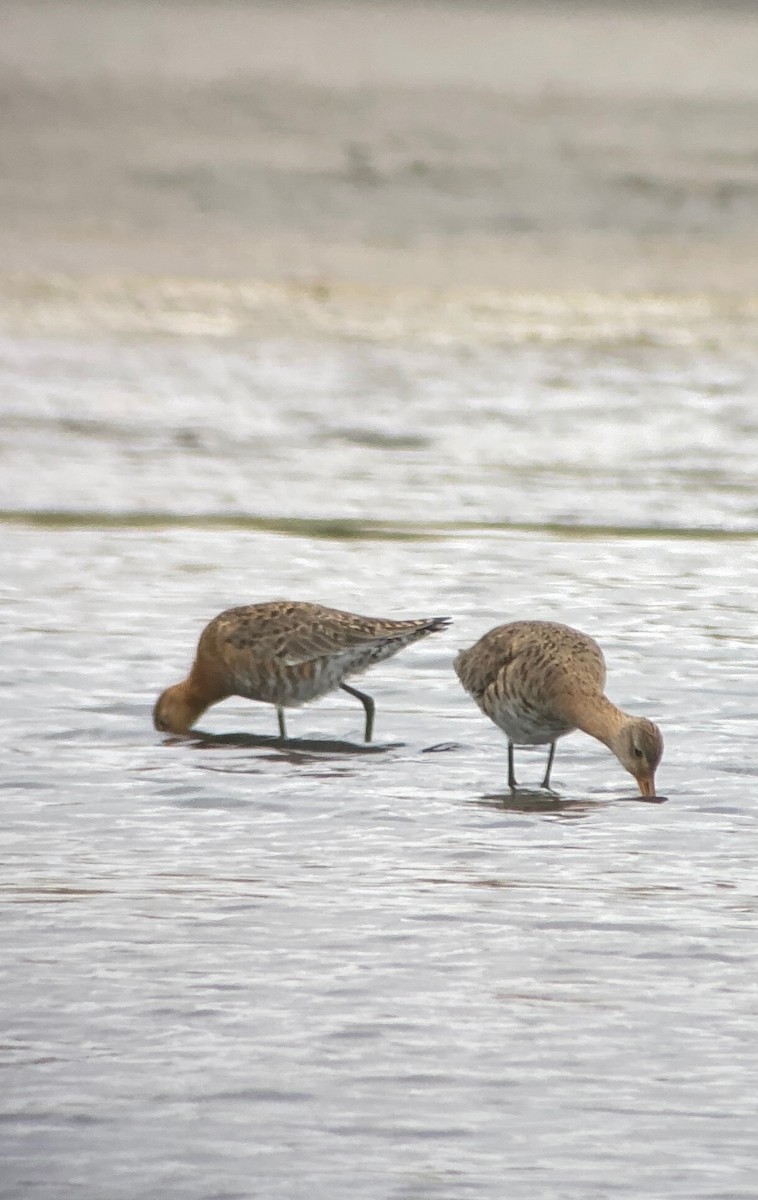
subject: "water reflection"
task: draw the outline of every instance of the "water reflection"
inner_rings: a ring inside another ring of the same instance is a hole
[[[471,803],[504,811],[530,813],[541,815],[564,814],[578,816],[587,815],[601,808],[620,802],[650,804],[664,804],[669,798],[661,795],[646,797],[639,794],[582,798],[560,795],[553,791],[523,788],[518,788],[514,791],[509,790],[501,793],[489,793],[471,801]]]
[[[513,791],[509,790],[501,793],[488,793],[471,801],[472,804],[505,812],[526,813],[538,815],[560,815],[576,817],[585,816],[610,802],[606,800],[582,799],[571,797],[564,797],[542,790],[519,789]]]
[[[194,730],[190,734],[183,736],[172,735],[162,739],[161,744],[165,746],[187,745],[199,750],[208,750],[231,747],[245,749],[277,748],[284,756],[301,754],[320,755],[378,755],[402,747],[404,743],[356,743],[345,740],[324,738],[282,738],[275,735],[261,735],[241,732],[235,733],[217,734]]]

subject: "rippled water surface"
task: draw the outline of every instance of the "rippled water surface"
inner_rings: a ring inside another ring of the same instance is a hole
[[[0,349],[2,606],[2,1099],[3,1197],[27,1200],[230,1200],[234,1198],[362,1200],[600,1200],[610,1197],[728,1200],[758,1195],[758,951],[756,947],[756,672],[758,359],[746,345],[576,339],[472,347],[336,340],[250,342],[206,337],[7,336]],[[361,745],[362,708],[340,693],[289,715],[291,747],[277,746],[274,709],[230,700],[202,717],[202,734],[183,742],[154,734],[149,711],[158,689],[182,676],[203,623],[224,606],[279,596],[307,598],[375,615],[452,615],[453,627],[373,669],[363,685],[377,699],[376,745]],[[614,757],[579,733],[559,744],[552,798],[537,791],[545,754],[520,750],[521,793],[506,790],[506,743],[456,684],[451,657],[494,624],[521,616],[562,619],[596,636],[607,654],[611,698],[660,722],[667,744],[657,781],[665,802],[642,803]]]

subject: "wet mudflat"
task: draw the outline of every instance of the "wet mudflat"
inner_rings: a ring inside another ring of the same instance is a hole
[[[2,1195],[26,1200],[325,1196],[375,1200],[630,1197],[730,1198],[755,1195],[756,1054],[756,626],[755,357],[742,341],[608,339],[599,320],[597,339],[548,338],[477,347],[335,340],[257,342],[203,336],[8,336],[2,346],[2,796]],[[182,677],[202,624],[224,606],[280,596],[309,599],[375,615],[452,615],[454,626],[374,669],[360,684],[376,698],[376,744],[362,745],[362,707],[340,693],[288,715],[292,744],[278,742],[274,709],[231,700],[204,715],[198,737],[167,740],[150,729],[150,707],[160,688]],[[521,794],[506,790],[506,743],[461,690],[450,667],[455,651],[501,620],[535,616],[566,621],[596,636],[607,654],[611,698],[661,723],[667,748],[657,779],[666,802],[644,804],[612,755],[580,734],[561,742],[553,771],[557,797],[538,794],[545,752],[519,752]]]

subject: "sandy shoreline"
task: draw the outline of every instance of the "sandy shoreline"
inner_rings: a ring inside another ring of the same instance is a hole
[[[7,334],[85,337],[193,336],[208,339],[316,340],[353,339],[457,348],[563,342],[616,346],[688,346],[726,351],[733,356],[753,355],[758,333],[758,296],[711,293],[643,294],[579,291],[523,291],[476,287],[393,287],[253,280],[244,281],[112,276],[0,277],[0,326]]]
[[[465,288],[511,291],[750,293],[758,290],[758,161],[754,146],[758,119],[758,13],[646,5],[619,15],[601,6],[567,14],[560,6],[378,4],[373,6],[176,3],[158,6],[146,0],[26,2],[1,4],[0,86],[5,115],[0,127],[0,274],[34,276],[159,275],[323,286]]]

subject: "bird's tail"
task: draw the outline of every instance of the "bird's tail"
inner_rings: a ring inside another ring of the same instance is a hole
[[[434,633],[442,630],[446,628],[451,624],[451,617],[435,617],[424,621],[421,627],[421,632],[428,634]]]

